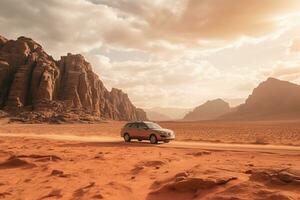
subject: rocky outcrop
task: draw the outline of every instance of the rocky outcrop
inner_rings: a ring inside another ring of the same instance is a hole
[[[221,116],[230,111],[230,107],[229,104],[221,99],[217,99],[209,101],[197,107],[192,111],[185,115],[186,116],[182,120],[191,121],[206,120],[210,120],[215,119]]]
[[[91,116],[87,119],[137,120],[146,120],[146,113],[141,109],[136,108],[131,102],[128,95],[117,89],[107,90],[97,75],[93,72],[92,67],[84,58],[82,55],[77,55],[69,54],[56,61],[43,50],[41,46],[31,39],[23,37],[21,37],[16,40],[8,40],[0,36],[0,108],[14,115],[28,116],[32,121],[31,116],[39,116],[39,119],[51,119],[67,115],[76,116],[80,119],[80,116]]]
[[[300,85],[294,84],[287,81],[283,81],[273,78],[268,78],[267,80],[259,84],[259,86],[253,90],[252,94],[248,97],[245,103],[236,108],[236,111],[223,116],[222,119],[228,119],[255,120],[259,120],[286,119],[295,119],[300,117]]]

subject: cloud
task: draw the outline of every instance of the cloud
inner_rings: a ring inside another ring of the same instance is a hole
[[[294,82],[300,84],[300,61],[298,58],[297,60],[287,61],[278,62],[271,70],[269,74],[270,77],[273,77],[288,81]]]
[[[204,87],[221,78],[221,72],[206,61],[199,61],[175,59],[167,61],[160,60],[156,61],[125,61],[117,62],[111,61],[107,62],[109,59],[102,56],[92,55],[86,55],[87,60],[89,60],[94,67],[95,71],[100,71],[100,78],[104,81],[106,86],[110,89],[112,87],[122,88],[125,92],[129,93],[131,98],[137,106],[148,107],[162,105],[168,106],[173,105],[193,105],[202,100],[204,101],[204,96],[211,95],[212,93],[209,87]],[[198,96],[194,99],[189,97],[192,96]]]
[[[254,0],[250,2],[246,0],[171,0],[160,1],[158,0],[145,0],[141,1],[127,0],[120,1],[102,0],[92,0],[93,3],[110,6],[117,9],[121,12],[135,17],[143,21],[145,26],[140,27],[147,39],[152,41],[163,40],[167,42],[183,44],[187,46],[193,46],[210,45],[210,41],[214,42],[218,41],[221,43],[225,41],[238,39],[242,37],[260,37],[282,28],[282,22],[288,22],[287,16],[293,13],[299,12],[300,2],[296,0],[290,0],[288,3],[284,0]]]
[[[261,70],[254,70],[251,68],[239,68],[237,67],[232,70],[222,69],[218,69],[209,62],[204,60],[184,59],[174,59],[166,61],[162,60],[152,61],[125,61],[115,62],[102,56],[92,55],[87,55],[87,60],[90,60],[95,70],[100,72],[100,77],[108,88],[114,87],[121,88],[130,95],[131,100],[138,106],[145,107],[163,106],[168,107],[173,106],[190,107],[198,105],[210,99],[221,98],[234,98],[247,97],[258,83],[266,79],[269,74],[263,74]]]
[[[289,53],[300,53],[300,38],[295,38],[295,39],[291,41],[291,44],[289,48]]]
[[[0,27],[2,34],[9,38],[15,38],[24,35],[32,38],[42,43],[49,52],[57,57],[68,52],[85,52],[100,46],[110,38],[113,40],[118,34],[120,39],[114,42],[122,42],[122,38],[125,37],[128,43],[135,38],[137,33],[132,24],[136,23],[134,19],[125,19],[111,8],[104,5],[95,5],[84,0],[76,0],[72,1],[64,0],[42,0],[44,1],[28,0],[21,1],[17,0],[2,0],[0,3]],[[122,43],[126,46],[125,42]]]
[[[281,28],[282,22],[288,22],[287,14],[299,11],[300,2],[296,0],[289,0],[287,4],[286,0],[254,0],[250,2],[246,0],[141,0],[124,0],[120,1],[106,0],[76,0],[72,1],[64,0],[45,0],[41,1],[31,0],[1,0],[0,5],[0,27],[5,37],[15,38],[23,34],[42,42],[50,52],[56,56],[70,52],[85,52],[103,45],[126,49],[135,49],[148,51],[159,54],[164,51],[180,53],[188,48],[213,48],[243,37],[261,37]]]
[[[84,54],[95,70],[108,88],[117,87],[126,91],[137,106],[193,106],[212,98],[233,98],[246,97],[255,85],[269,76],[281,77],[292,80],[297,80],[298,72],[298,65],[285,62],[282,66],[273,64],[278,60],[287,59],[289,55],[280,56],[286,49],[287,42],[297,34],[291,35],[286,34],[299,18],[300,0],[232,0],[60,0],[0,0],[0,26],[1,34],[10,39],[14,39],[22,35],[30,37],[42,44],[46,51],[58,58],[68,52]],[[299,51],[298,40],[294,40],[290,50],[294,52]],[[281,38],[284,33],[286,38]]]

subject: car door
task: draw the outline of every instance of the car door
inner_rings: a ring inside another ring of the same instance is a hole
[[[128,128],[128,132],[131,138],[136,138],[138,135],[138,124],[136,123],[132,123]]]
[[[139,137],[142,139],[148,139],[148,128],[146,124],[144,123],[139,123],[139,128],[138,126],[139,133]]]
[[[133,138],[135,137],[133,136],[137,133],[135,133],[136,131],[136,127],[135,123],[131,123],[127,128],[126,132],[129,133],[130,137]]]

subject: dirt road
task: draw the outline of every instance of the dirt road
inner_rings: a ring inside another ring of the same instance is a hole
[[[163,148],[196,148],[208,150],[219,150],[242,151],[263,152],[276,153],[283,153],[296,154],[300,154],[300,146],[275,145],[270,145],[248,144],[240,144],[218,143],[198,142],[190,141],[173,141],[167,144],[161,143],[156,146]],[[29,138],[44,139],[64,141],[92,142],[98,143],[100,146],[100,143],[109,143],[113,146],[135,145],[151,145],[148,141],[142,142],[136,142],[134,141],[130,143],[124,143],[122,138],[113,137],[97,136],[96,135],[90,136],[69,135],[49,134],[44,134],[12,133],[0,133],[0,137],[22,137]]]

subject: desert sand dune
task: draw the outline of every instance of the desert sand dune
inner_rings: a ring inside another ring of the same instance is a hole
[[[12,156],[10,157],[6,160],[1,163],[0,164],[0,169],[4,169],[19,168],[29,168],[34,167],[37,165],[28,162],[24,160],[20,159],[19,158],[15,156]]]
[[[173,129],[177,134],[177,140],[167,144],[150,145],[148,141],[125,143],[119,135],[120,128],[126,122],[111,122],[96,124],[69,124],[59,125],[37,124],[28,125],[2,123],[0,130],[0,199],[77,199],[142,200],[187,200],[191,199],[202,200],[225,200],[229,199],[242,200],[296,200],[300,199],[300,147],[295,145],[299,144],[299,136],[297,132],[300,127],[298,121],[229,122],[213,121],[203,122],[166,122],[160,123],[165,127]],[[263,142],[255,142],[257,138],[262,138]]]
[[[233,199],[290,200],[299,199],[300,177],[300,150],[289,150],[281,149],[277,151],[271,150],[251,150],[246,149],[234,150],[213,147],[209,149],[198,146],[192,146],[179,147],[176,143],[153,145],[138,142],[126,143],[118,141],[104,141],[100,142],[82,141],[57,140],[57,138],[10,137],[0,136],[0,198],[5,199],[104,199],[115,200],[119,199],[130,200],[134,199],[159,200],[177,199],[181,200],[196,199]]]

